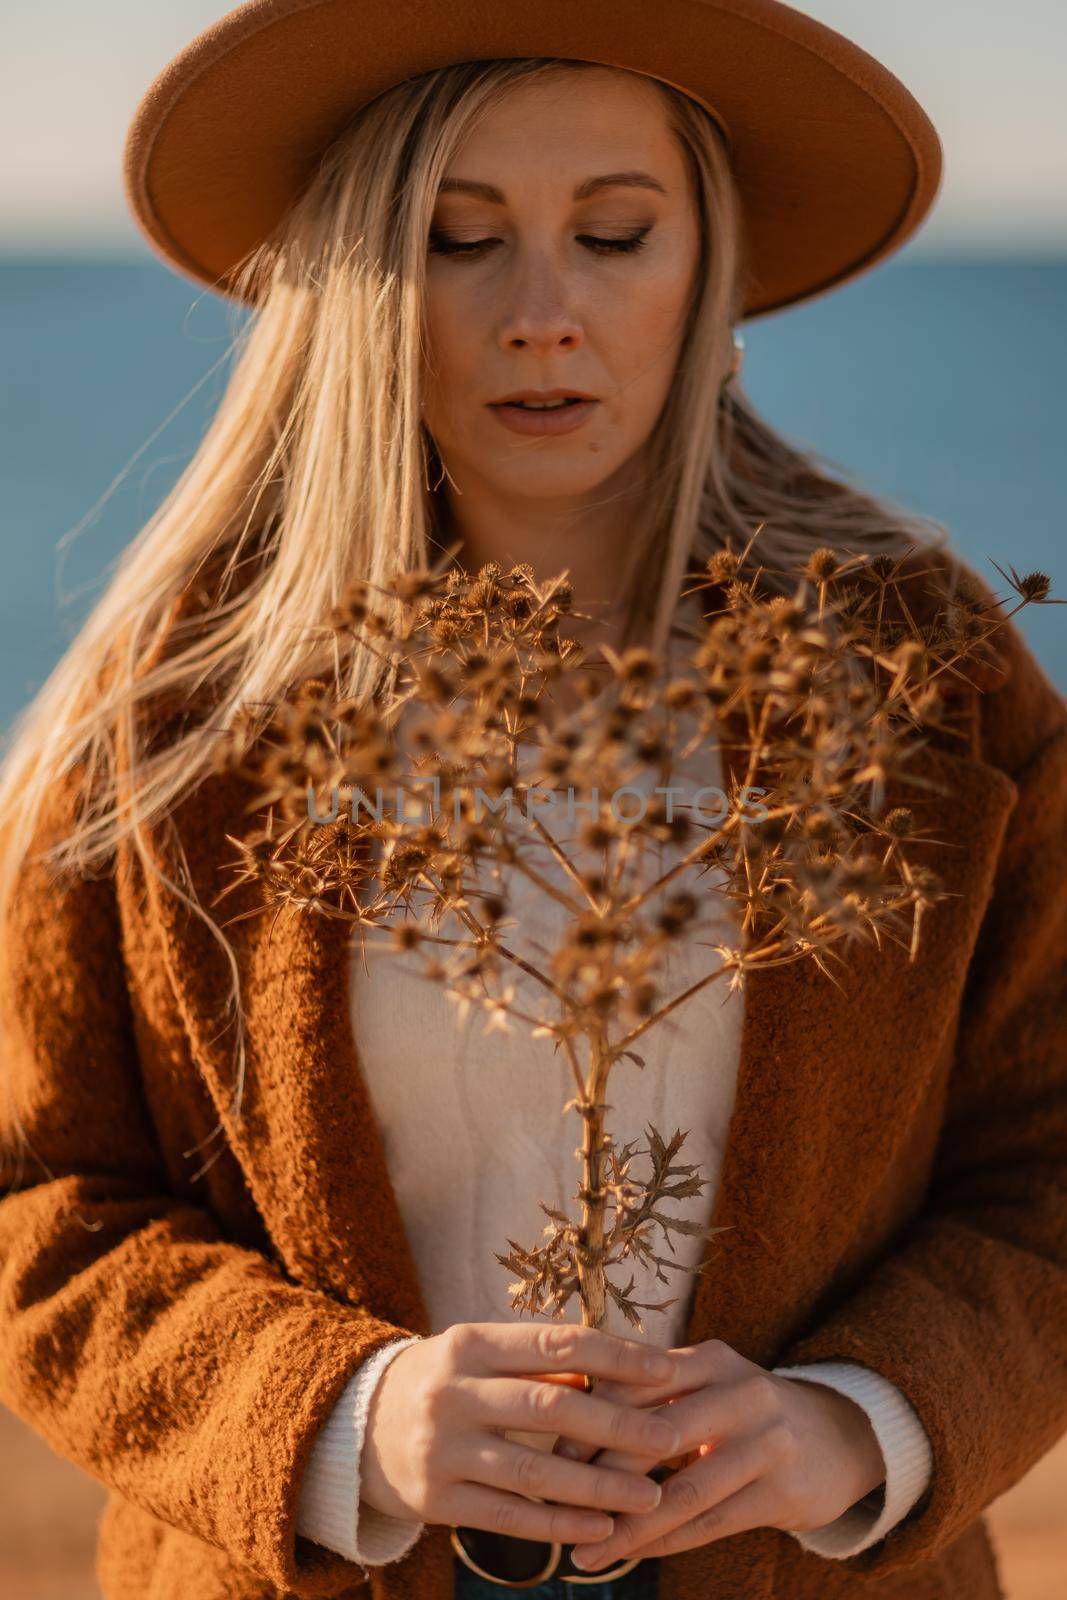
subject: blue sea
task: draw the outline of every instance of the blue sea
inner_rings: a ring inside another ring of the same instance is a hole
[[[1067,597],[1067,524],[1063,499],[1067,450],[1067,259],[948,261],[904,256],[807,305],[746,325],[746,388],[764,415],[793,442],[815,450],[861,483],[945,524],[958,551],[1004,593],[991,559],[1050,573],[1054,593]],[[0,500],[5,579],[0,595],[0,729],[4,729],[45,679],[107,581],[115,559],[170,489],[201,438],[226,384],[226,346],[243,313],[150,260],[9,259],[0,260]],[[1028,607],[1019,623],[1054,682],[1067,691],[1067,609]]]

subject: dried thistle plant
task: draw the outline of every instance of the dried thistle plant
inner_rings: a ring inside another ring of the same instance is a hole
[[[372,650],[382,667],[379,691],[364,705],[312,678],[279,705],[260,736],[249,719],[229,733],[217,766],[252,778],[267,820],[235,845],[234,882],[256,885],[258,904],[241,915],[328,914],[421,958],[426,978],[444,985],[463,1011],[484,1010],[488,1035],[514,1021],[566,1053],[575,1093],[563,1109],[582,1122],[577,1216],[547,1206],[543,1242],[496,1257],[512,1273],[512,1309],[560,1316],[577,1293],[584,1325],[603,1326],[609,1297],[639,1330],[639,1310],[664,1310],[675,1301],[639,1302],[608,1274],[631,1263],[687,1271],[656,1251],[657,1236],[706,1231],[669,1209],[705,1186],[695,1167],[677,1160],[687,1134],[647,1128],[647,1149],[618,1144],[604,1126],[610,1071],[623,1057],[644,1065],[637,1047],[669,1016],[712,982],[736,988],[759,966],[812,958],[825,970],[857,941],[895,940],[916,960],[925,916],[946,894],[938,875],[910,857],[919,833],[910,807],[884,808],[886,785],[906,773],[916,731],[940,725],[945,681],[975,660],[1002,623],[978,594],[960,593],[923,622],[911,617],[900,580],[905,560],[841,558],[824,548],[813,553],[788,596],[764,593],[742,557],[725,550],[708,560],[705,584],[723,584],[727,604],[704,623],[681,672],[643,648],[591,653],[559,628],[574,612],[566,575],[538,584],[529,565],[397,574],[385,588],[355,582],[329,621],[340,652]],[[663,994],[662,973],[670,945],[702,932],[712,893],[701,880],[712,870],[733,911],[734,940],[709,940],[709,972],[678,995]],[[667,793],[678,756],[716,747],[732,756],[720,815],[710,821],[673,811]],[[567,912],[556,948],[531,950],[507,917],[514,874]],[[569,850],[537,814],[545,796],[565,793],[585,818]],[[619,814],[608,800],[641,773],[658,779],[657,795],[640,816]],[[1021,605],[1049,601],[1049,579],[1011,574]],[[545,1003],[538,1011],[516,1002],[514,977],[523,971]],[[553,878],[538,868],[531,845],[539,840],[560,869]],[[667,871],[655,865],[661,844],[673,852]],[[649,1157],[643,1177],[632,1169],[637,1155]]]

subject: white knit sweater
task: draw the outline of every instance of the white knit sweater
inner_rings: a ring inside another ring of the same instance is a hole
[[[386,951],[381,935],[369,936],[362,951],[354,940],[350,992],[354,1038],[434,1334],[458,1321],[514,1321],[507,1291],[510,1274],[494,1259],[510,1237],[532,1248],[546,1221],[537,1201],[572,1210],[579,1176],[580,1119],[560,1110],[573,1093],[573,1077],[564,1056],[518,1021],[487,1031],[487,1013],[463,1011],[441,986],[423,976],[420,958]],[[641,1042],[642,1069],[624,1057],[609,1078],[609,1127],[618,1143],[642,1139],[649,1121],[668,1138],[676,1129],[689,1130],[679,1159],[696,1164],[707,1182],[701,1195],[672,1206],[672,1214],[709,1226],[734,1099],[743,1006],[742,991],[727,996],[724,978],[683,1004]],[[413,1340],[404,1337],[381,1348],[354,1373],[316,1439],[302,1483],[296,1531],[367,1567],[397,1560],[414,1544],[425,1524],[384,1515],[360,1500],[360,1453],[372,1393],[387,1364]],[[907,1399],[887,1380],[858,1363],[828,1361],[773,1370],[781,1376],[820,1382],[848,1395],[869,1414],[887,1468],[884,1485],[824,1528],[792,1534],[809,1551],[845,1559],[878,1541],[911,1510],[929,1482],[932,1455],[924,1428]],[[642,1264],[627,1262],[635,1299],[651,1303],[678,1296],[666,1312],[645,1312],[639,1334],[609,1302],[608,1330],[668,1348],[683,1342],[694,1278],[676,1271],[667,1288]],[[711,873],[687,879],[711,910],[689,940],[673,945],[661,992],[672,996],[718,965],[712,944],[732,938],[729,907]],[[509,917],[520,931],[523,953],[552,942],[566,909],[517,874],[508,878]],[[723,783],[718,753],[705,746],[676,767],[671,779],[675,807],[703,807],[705,823],[717,797],[696,791]],[[574,833],[587,813],[570,814],[562,801],[538,812],[547,828],[575,854]],[[544,990],[516,968],[514,1001],[525,1011],[544,1014]],[[703,1237],[673,1234],[678,1266],[695,1268],[704,1253]],[[531,845],[530,860],[544,876],[566,883],[546,844]],[[636,812],[652,781],[645,774],[617,803],[620,814]],[[550,1448],[550,1437],[509,1432],[509,1436]],[[575,1296],[564,1321],[581,1321]],[[662,864],[671,863],[672,847],[660,846]],[[419,710],[411,704],[402,729]],[[441,932],[457,931],[446,918]]]

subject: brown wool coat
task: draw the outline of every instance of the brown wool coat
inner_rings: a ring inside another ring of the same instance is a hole
[[[5,1091],[0,1117],[0,1400],[111,1491],[100,1529],[98,1572],[106,1600],[275,1600],[296,1595],[375,1600],[447,1600],[454,1590],[447,1529],[432,1525],[403,1560],[370,1573],[294,1533],[298,1483],[315,1435],[355,1366],[395,1333],[431,1331],[350,1034],[345,928],[330,920],[250,918],[231,927],[247,1012],[247,1074],[241,1118],[233,1116],[227,965],[204,925],[123,847],[116,872],[51,884],[30,865],[4,936],[0,993]],[[897,946],[853,951],[836,987],[807,960],[749,976],[738,1089],[705,1273],[697,1279],[686,1341],[721,1338],[761,1365],[850,1357],[888,1376],[914,1404],[933,1444],[933,1481],[912,1513],[877,1546],[842,1562],[818,1558],[778,1529],[755,1529],[663,1560],[660,1600],[991,1600],[1002,1593],[981,1513],[1056,1441],[1067,1416],[1067,707],[1012,624],[992,688],[960,698],[960,738],[937,733],[914,768],[940,787],[904,793],[940,847],[928,859],[958,896],[935,907],[915,966]],[[186,871],[209,910],[250,794],[234,777],[208,779],[150,839],[154,859],[172,879]],[[37,842],[72,817],[72,779],[57,782]],[[11,1105],[17,1105],[31,1150],[20,1152]]]

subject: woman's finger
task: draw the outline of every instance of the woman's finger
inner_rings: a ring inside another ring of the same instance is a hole
[[[760,1477],[753,1480],[714,1506],[709,1508],[688,1523],[629,1552],[642,1558],[666,1556],[758,1527],[774,1526],[772,1519],[776,1513],[776,1497],[768,1477]],[[599,1551],[599,1542],[590,1547]]]
[[[467,1367],[474,1361],[486,1372],[516,1374],[531,1370],[590,1374],[599,1380],[613,1380],[628,1384],[673,1381],[677,1367],[669,1353],[638,1340],[632,1340],[579,1324],[553,1324],[532,1330],[529,1324],[515,1323],[462,1323],[447,1331]]]
[[[764,1473],[768,1463],[768,1453],[763,1434],[756,1434],[736,1438],[663,1483],[660,1505],[651,1511],[637,1516],[626,1514],[616,1518],[614,1531],[607,1540],[576,1548],[574,1554],[577,1560],[602,1554],[606,1560],[628,1557],[631,1553],[692,1523],[698,1524],[692,1543],[704,1542],[698,1535],[702,1517],[709,1528],[714,1519],[707,1516],[711,1509]]]
[[[553,1454],[572,1461],[587,1462],[597,1455],[599,1447],[595,1445],[571,1439],[562,1433],[557,1439],[553,1447]]]
[[[492,1436],[472,1438],[456,1456],[457,1474],[472,1481],[545,1500],[613,1512],[643,1513],[653,1509],[660,1502],[661,1490],[650,1478],[590,1465],[570,1462],[548,1452]]]
[[[687,1457],[707,1446],[721,1442],[770,1420],[780,1402],[777,1380],[755,1368],[754,1375],[735,1382],[714,1385],[658,1408],[651,1415],[667,1418],[676,1426],[679,1436],[678,1448],[669,1455]],[[651,1452],[624,1446],[610,1448],[598,1457],[598,1464],[625,1470],[648,1471],[649,1465],[645,1459]],[[664,1451],[656,1460],[664,1463],[669,1457]]]
[[[467,1387],[473,1403],[472,1419],[489,1427],[562,1434],[593,1445],[652,1455],[659,1459],[680,1452],[679,1432],[672,1422],[651,1413],[608,1402],[562,1385],[499,1377],[469,1380]]]
[[[645,1474],[656,1468],[662,1468],[672,1473],[682,1469],[701,1456],[714,1449],[720,1441],[712,1439],[701,1442],[700,1447],[682,1451],[672,1457],[658,1459],[632,1452],[602,1451],[593,1453],[597,1465],[632,1473]]]
[[[588,1461],[597,1456],[598,1463],[622,1470],[644,1474],[660,1465],[672,1471],[685,1467],[698,1453],[707,1453],[717,1441],[704,1442],[695,1450],[684,1451],[664,1461],[651,1456],[619,1451],[598,1451],[598,1446],[578,1441],[561,1434],[553,1447],[553,1453],[575,1461]],[[601,1398],[625,1401],[626,1386],[598,1385],[596,1392]],[[633,1402],[638,1408],[649,1405],[653,1402],[637,1400]],[[669,1407],[675,1401],[669,1400],[663,1403]],[[634,1387],[630,1392],[641,1393]]]
[[[734,1380],[762,1370],[723,1341],[712,1340],[688,1347],[673,1347],[666,1352],[675,1363],[675,1376],[668,1379],[627,1384],[608,1379],[597,1383],[597,1392],[612,1400],[628,1400],[632,1404],[644,1406],[659,1404],[670,1398],[696,1392],[712,1383]]]
[[[442,1514],[450,1523],[518,1537],[553,1542],[568,1543],[584,1540],[590,1550],[611,1533],[613,1523],[610,1514],[566,1505],[543,1504],[523,1497],[470,1482],[453,1485],[443,1503]]]
[[[726,1440],[770,1420],[781,1403],[779,1380],[750,1363],[750,1373],[739,1380],[711,1385],[653,1408],[645,1414],[669,1419],[678,1428],[678,1449],[655,1452],[647,1447],[615,1446],[606,1448],[597,1454],[597,1465],[646,1475],[654,1466],[685,1467],[694,1457],[705,1455]]]

